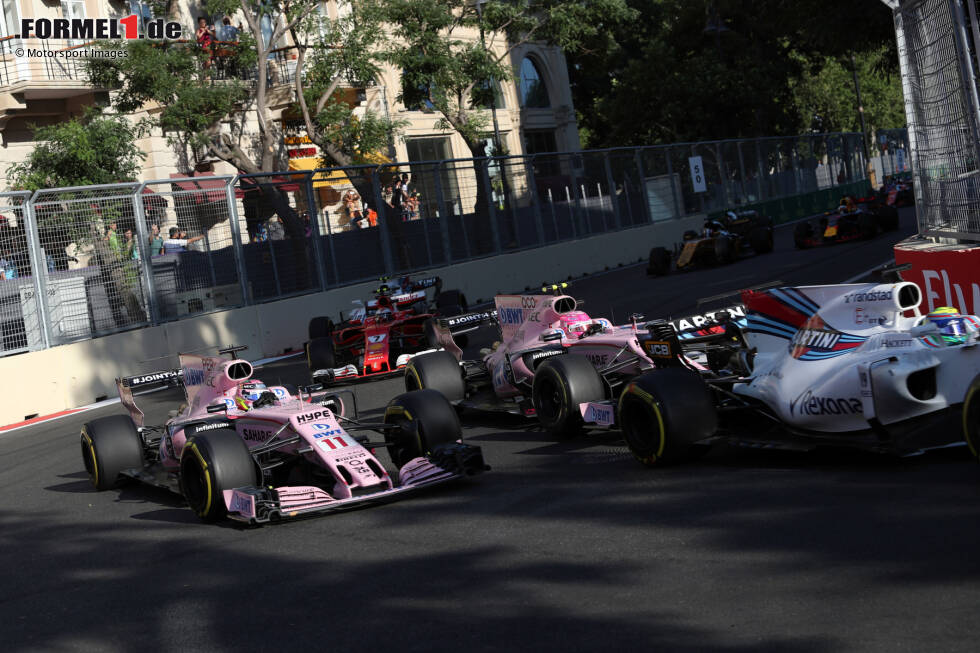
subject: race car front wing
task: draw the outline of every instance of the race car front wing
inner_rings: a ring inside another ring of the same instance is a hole
[[[401,469],[399,476],[399,486],[357,495],[347,499],[336,499],[323,489],[313,486],[284,486],[275,488],[245,487],[224,491],[223,496],[230,519],[253,525],[319,515],[399,499],[406,493],[488,471],[489,467],[485,465],[480,447],[458,443],[438,447],[429,457],[420,457],[406,463]]]

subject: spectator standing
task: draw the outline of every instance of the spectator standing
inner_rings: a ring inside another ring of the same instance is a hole
[[[205,17],[199,17],[198,22],[198,28],[196,32],[196,38],[197,44],[210,56],[204,65],[205,70],[210,67],[213,57],[213,45],[216,39],[214,25],[209,25]]]
[[[163,252],[167,254],[186,252],[188,244],[204,239],[204,235],[200,235],[188,238],[186,232],[181,230],[176,227],[172,227],[169,231],[169,238],[163,241]]]
[[[230,17],[226,16],[222,19],[222,24],[220,36],[221,41],[233,43],[237,43],[239,39],[239,28],[231,24]]]
[[[123,258],[125,260],[139,260],[139,249],[136,245],[134,238],[132,229],[126,229],[124,233],[125,241],[123,248],[124,253]]]
[[[150,251],[151,256],[157,256],[162,253],[164,240],[161,235],[159,225],[155,223],[151,225],[151,234],[149,239]]]
[[[271,216],[267,222],[267,226],[268,238],[271,240],[285,240],[285,232],[283,224],[278,216]]]
[[[352,228],[362,228],[365,226],[362,222],[363,218],[363,210],[361,198],[355,190],[349,190],[344,197],[344,204],[350,219],[350,224]]]

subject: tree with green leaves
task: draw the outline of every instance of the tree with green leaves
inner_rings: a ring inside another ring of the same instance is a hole
[[[122,116],[105,114],[91,108],[82,118],[36,128],[34,134],[36,145],[24,161],[15,163],[8,168],[9,185],[12,190],[34,191],[53,188],[131,182],[136,181],[144,155],[135,144],[141,134],[140,129]],[[141,302],[138,274],[131,260],[122,257],[104,231],[113,223],[121,229],[136,227],[130,199],[97,200],[92,192],[93,202],[78,202],[78,192],[64,198],[73,201],[70,205],[57,201],[45,202],[35,212],[40,240],[57,269],[67,269],[67,246],[73,242],[80,248],[91,247],[118,326],[145,321],[145,313]]]
[[[320,0],[208,0],[205,10],[212,15],[242,16],[245,22],[237,43],[220,43],[208,51],[189,43],[161,43],[142,40],[106,46],[129,48],[126,58],[89,60],[92,82],[112,90],[115,109],[130,114],[152,104],[159,108],[145,120],[168,135],[169,142],[190,153],[189,160],[215,158],[228,162],[242,173],[272,173],[289,167],[280,118],[284,110],[300,109],[312,141],[321,147],[325,166],[347,166],[363,162],[364,156],[386,145],[395,125],[381,116],[370,114],[359,116],[343,98],[342,88],[373,77],[378,60],[376,44],[383,34],[378,25],[356,10],[360,0],[351,2],[352,11],[332,21],[322,14]],[[310,278],[305,241],[305,224],[280,188],[265,177],[253,181],[243,203],[249,230],[274,214],[279,216],[293,245],[298,287],[306,286]],[[353,180],[362,196],[370,196],[364,179]],[[288,41],[293,44],[285,53],[280,46]]]
[[[490,112],[486,110],[496,99],[496,84],[514,78],[511,56],[514,51],[533,42],[558,47],[567,52],[576,51],[614,26],[626,24],[633,15],[625,0],[540,0],[531,3],[511,0],[372,0],[365,4],[365,14],[391,27],[391,37],[382,51],[383,58],[403,72],[400,100],[408,107],[428,104],[441,114],[440,128],[454,131],[461,136],[474,157],[485,157],[485,140],[490,130]],[[485,44],[471,35],[480,32],[484,35]]]
[[[890,12],[882,3],[829,0],[628,0],[637,17],[630,24],[599,34],[569,55],[574,98],[586,147],[606,147],[759,136],[789,135],[810,131],[814,114],[841,116],[823,128],[845,128],[857,124],[857,109],[850,72],[851,54],[857,59],[862,86],[874,89],[865,100],[865,111],[880,117],[879,127],[903,126],[893,24]]]

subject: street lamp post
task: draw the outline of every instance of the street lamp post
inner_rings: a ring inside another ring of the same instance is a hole
[[[491,109],[494,132],[494,155],[498,156],[502,154],[499,128],[496,105],[496,88],[495,81],[491,76],[490,81],[490,89],[492,98],[491,105]],[[477,0],[476,4],[476,8],[478,15],[479,31],[482,48],[487,52],[483,22],[483,15],[482,6],[486,0]]]

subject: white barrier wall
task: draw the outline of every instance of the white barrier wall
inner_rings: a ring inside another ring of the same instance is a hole
[[[309,295],[202,315],[149,328],[120,333],[25,354],[0,358],[0,377],[18,392],[8,392],[0,407],[0,425],[12,424],[37,415],[45,415],[115,396],[115,377],[177,367],[176,354],[217,346],[248,345],[244,356],[254,360],[301,348],[306,338],[308,320],[315,316],[350,310],[353,300],[367,298],[378,283],[369,282]],[[668,246],[680,241],[684,230],[701,228],[705,216],[699,215],[458,264],[425,272],[443,278],[444,288],[460,288],[471,302],[478,298],[488,300],[500,292],[520,292],[527,286],[535,289],[541,282],[555,282],[646,258],[653,244]]]

